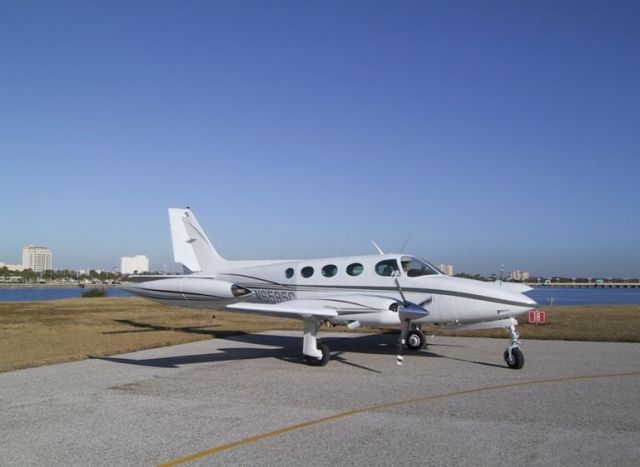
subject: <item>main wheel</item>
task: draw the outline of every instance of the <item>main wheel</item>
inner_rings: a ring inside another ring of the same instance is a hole
[[[328,362],[330,358],[330,351],[327,345],[318,342],[317,347],[322,353],[322,358],[316,358],[305,355],[304,357],[307,363],[312,366],[325,366]]]
[[[424,333],[418,330],[410,330],[407,336],[406,344],[409,349],[414,350],[420,350],[424,348],[426,340]]]
[[[508,366],[512,369],[521,369],[524,364],[524,356],[519,348],[513,348],[511,351],[511,359],[509,356],[509,349],[505,350],[504,355],[504,359]]]

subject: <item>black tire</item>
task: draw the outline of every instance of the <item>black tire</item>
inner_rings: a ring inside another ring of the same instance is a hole
[[[511,351],[511,360],[509,357],[509,352],[507,348],[504,353],[504,359],[508,366],[512,369],[521,369],[524,364],[524,356],[519,348],[513,348]]]
[[[414,350],[422,350],[424,347],[426,342],[426,338],[423,332],[418,330],[410,330],[407,336],[406,343],[407,348]]]
[[[317,347],[322,353],[322,358],[316,358],[305,355],[304,357],[307,364],[311,366],[325,366],[329,362],[330,358],[330,351],[327,345],[319,343],[318,342]]]

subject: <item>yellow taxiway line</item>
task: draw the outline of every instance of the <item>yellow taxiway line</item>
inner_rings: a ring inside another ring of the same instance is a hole
[[[448,398],[464,395],[516,387],[596,379],[618,377],[640,376],[640,372],[631,372],[627,373],[619,373],[575,376],[551,379],[533,380],[482,387],[439,394],[392,402],[373,405],[364,407],[301,423],[290,425],[280,429],[266,432],[239,440],[200,451],[196,453],[169,461],[160,465],[160,467],[166,467],[179,465],[239,447],[278,436],[295,431],[364,413],[422,402]]]

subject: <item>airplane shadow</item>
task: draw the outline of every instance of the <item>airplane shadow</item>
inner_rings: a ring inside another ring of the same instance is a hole
[[[90,357],[102,360],[118,363],[165,368],[177,368],[182,365],[200,363],[208,363],[230,361],[238,361],[247,359],[274,358],[294,364],[306,364],[301,354],[301,337],[291,336],[231,333],[224,338],[229,341],[272,347],[273,348],[233,347],[224,347],[213,353],[140,359],[117,357]],[[321,340],[331,347],[333,360],[369,371],[378,371],[367,367],[350,362],[342,357],[342,353],[356,349],[360,352],[386,354],[394,354],[396,349],[395,344],[390,344],[389,348],[373,335],[351,338],[326,338]]]
[[[114,320],[114,322],[131,326],[138,329],[131,329],[115,331],[106,331],[102,333],[106,335],[137,333],[163,331],[171,331],[195,334],[208,335],[212,337],[224,337],[228,335],[241,333],[241,331],[214,331],[209,329],[222,326],[215,324],[204,326],[171,327],[147,323],[142,323],[126,319],[121,319],[119,320]]]
[[[257,349],[235,348],[227,348],[215,353],[163,357],[147,359],[138,359],[115,357],[89,357],[91,358],[118,363],[164,368],[178,368],[183,365],[192,364],[231,361],[236,361],[248,359],[269,358],[278,358],[291,351],[284,349]]]
[[[493,363],[484,362],[472,360],[469,360],[452,357],[442,357],[450,360],[459,361],[461,362],[468,363],[485,366],[497,368],[509,369],[506,365],[502,365]]]
[[[288,336],[268,334],[247,334],[240,331],[229,330],[225,331],[210,330],[205,327],[190,327],[172,328],[159,325],[140,323],[128,320],[118,320],[118,322],[141,328],[128,331],[115,331],[110,333],[162,331],[168,330],[209,335],[234,342],[272,347],[270,348],[258,348],[234,347],[222,348],[213,353],[173,356],[143,359],[116,357],[89,357],[116,363],[163,368],[178,368],[183,365],[202,363],[208,363],[265,358],[274,358],[294,364],[306,365],[301,353],[302,336]],[[323,338],[321,333],[319,339],[330,347],[332,361],[366,371],[381,373],[381,371],[351,361],[344,355],[350,353],[373,354],[395,356],[397,353],[398,333],[386,332],[380,334],[343,337],[335,336]],[[433,351],[440,347],[463,347],[459,345],[443,344],[429,344],[424,351],[406,351],[405,355],[410,358],[444,358],[469,363],[502,368],[502,366],[491,363],[467,360],[445,356]]]

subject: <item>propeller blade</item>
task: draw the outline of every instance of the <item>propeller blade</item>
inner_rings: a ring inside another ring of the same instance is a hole
[[[405,304],[408,303],[405,297],[402,289],[399,283],[398,278],[398,274],[394,275],[394,281],[398,290],[404,305]]]
[[[399,345],[397,357],[397,363],[400,367],[402,365],[404,358],[403,354],[406,346],[406,341],[410,326],[410,321],[411,320],[407,319],[402,321],[401,328],[401,332]]]
[[[397,364],[401,366],[404,359],[403,353],[406,346],[406,341],[411,325],[411,321],[429,316],[430,312],[421,306],[431,302],[432,298],[430,297],[419,305],[409,302],[406,298],[401,287],[398,279],[399,275],[399,270],[394,275],[394,281],[403,302],[398,304],[398,313],[401,324],[401,330],[400,339],[397,357]]]

